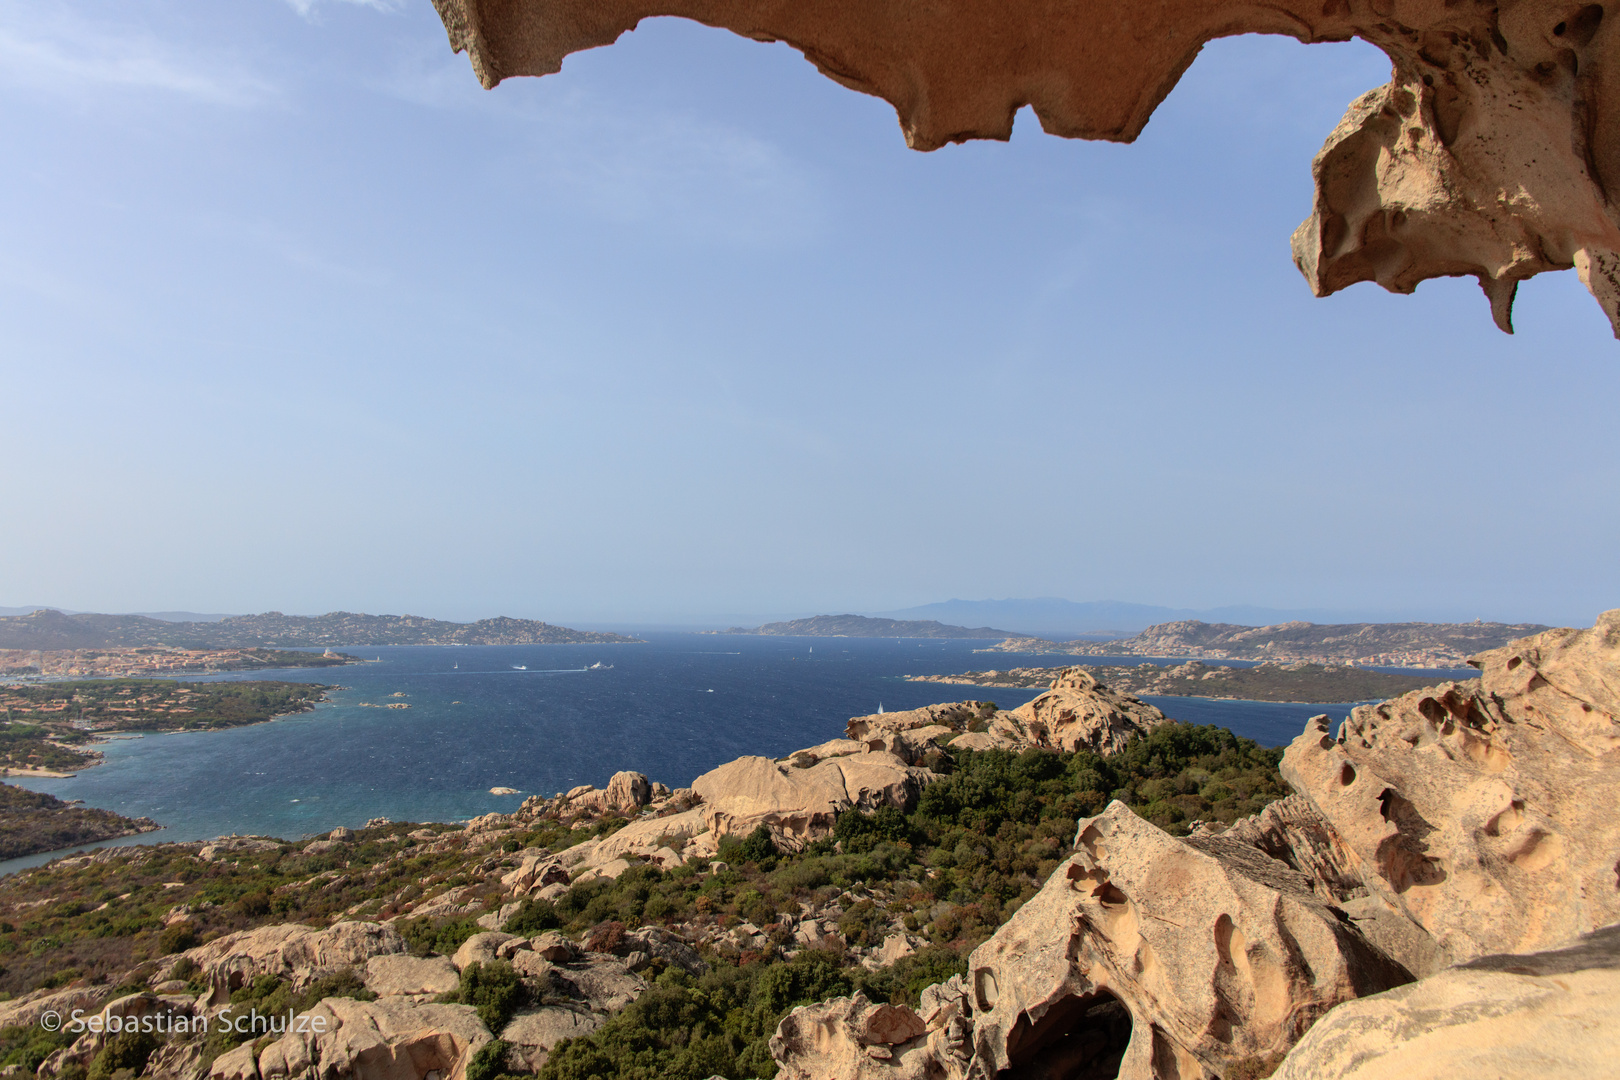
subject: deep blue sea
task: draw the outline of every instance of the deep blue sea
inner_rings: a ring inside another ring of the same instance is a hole
[[[978,697],[1012,709],[1039,692],[903,681],[904,676],[1063,663],[1061,657],[972,652],[990,642],[756,637],[662,633],[643,644],[606,646],[404,647],[346,650],[371,662],[362,665],[224,676],[336,683],[344,687],[311,712],[237,730],[119,739],[102,745],[107,762],[67,779],[15,779],[10,782],[130,816],[149,816],[168,827],[122,843],[200,839],[236,832],[297,838],[381,816],[400,821],[454,821],[493,811],[511,811],[529,794],[551,795],[585,782],[601,786],[616,770],[631,769],[676,788],[715,766],[747,753],[775,756],[841,736],[850,716]],[[1170,716],[1190,722],[1219,724],[1267,745],[1285,745],[1319,712],[1343,718],[1351,706],[1279,704],[1180,698],[1149,698]],[[0,864],[0,874],[44,860],[37,856]],[[518,796],[491,795],[496,786],[517,788]],[[366,708],[405,701],[411,709]]]

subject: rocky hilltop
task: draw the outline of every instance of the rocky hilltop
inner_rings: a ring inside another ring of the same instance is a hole
[[[1187,620],[1154,625],[1132,638],[1106,642],[1083,640],[1059,643],[1033,638],[1013,637],[985,651],[1104,656],[1127,655],[1197,659],[1224,659],[1397,667],[1460,668],[1473,653],[1504,646],[1510,641],[1550,629],[1538,624],[1465,623],[1457,624],[1405,623],[1316,624],[1296,621],[1261,628]]]
[[[1279,757],[1222,732],[1186,726],[1076,670],[1017,711],[973,701],[850,719],[842,738],[780,758],[739,758],[674,791],[631,772],[455,826],[368,825],[295,844],[255,837],[102,852],[8,878],[0,887],[7,937],[0,1049],[45,1080],[107,1075],[252,1080],[311,1075],[340,1080],[483,1080],[538,1072],[540,1080],[674,1075],[844,1080],[1046,1080],[1050,1078],[1370,1080],[1448,1076],[1586,1078],[1620,1049],[1620,895],[1612,804],[1620,793],[1620,610],[1585,631],[1552,630],[1476,656],[1478,678],[1443,683],[1357,710],[1336,730],[1321,716]],[[112,1016],[208,1023],[258,1007],[321,1022],[314,1027],[137,1041],[112,1033]],[[101,1015],[101,1028],[47,1039],[27,1034],[46,1010]]]
[[[0,617],[0,649],[59,650],[122,646],[176,646],[190,649],[283,647],[290,648],[407,645],[458,645],[595,644],[630,643],[640,639],[609,633],[580,631],[536,621],[500,617],[458,624],[417,616],[370,615],[336,611],[318,617],[288,616],[278,612],[230,617],[210,622],[169,622],[140,616],[92,614],[67,615],[48,608],[24,616]]]
[[[755,628],[734,627],[714,633],[780,636],[852,637],[884,638],[989,639],[1010,637],[1009,632],[986,627],[970,628],[950,625],[933,620],[898,620],[845,614],[816,616],[811,618],[771,623]]]

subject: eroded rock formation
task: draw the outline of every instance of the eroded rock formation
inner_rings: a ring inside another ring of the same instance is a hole
[[[1540,950],[1620,919],[1617,867],[1620,847],[1611,799],[1594,794],[1620,790],[1620,612],[1608,612],[1589,631],[1553,630],[1475,657],[1480,679],[1445,684],[1374,706],[1358,707],[1335,739],[1319,717],[1284,755],[1283,775],[1312,802],[1349,854],[1347,868],[1369,893],[1363,909],[1381,908],[1410,922],[1435,944],[1437,964],[1463,962],[1484,954]]]
[[[798,3],[746,3],[741,0],[434,0],[456,51],[465,50],[486,88],[510,76],[555,73],[568,53],[609,44],[649,16],[682,16],[759,40],[788,42],[834,81],[887,100],[896,108],[908,144],[922,151],[973,138],[1008,139],[1016,111],[1029,104],[1047,132],[1065,137],[1132,141],[1208,40],[1243,33],[1283,34],[1307,43],[1364,38],[1392,59],[1392,81],[1355,101],[1312,165],[1316,191],[1312,215],[1293,235],[1294,259],[1318,296],[1364,280],[1405,294],[1430,277],[1472,275],[1481,282],[1497,325],[1511,333],[1511,307],[1518,283],[1542,271],[1575,268],[1620,334],[1620,217],[1608,192],[1620,190],[1620,26],[1603,5],[1570,0],[1288,0],[1262,5],[1225,0],[1110,1],[1079,7],[957,0],[921,5],[900,0],[808,0]]]
[[[1532,1077],[1536,1080],[1580,1080],[1613,1072],[1620,1057],[1620,927],[1609,927],[1563,948],[1525,955],[1498,955],[1481,958],[1416,983],[1339,1007],[1313,1028],[1274,1073],[1274,1080],[1448,1080],[1455,1077]]]
[[[1593,630],[1552,630],[1475,657],[1482,676],[1357,709],[1334,738],[1320,716],[1286,752],[1283,772],[1298,793],[1221,832],[1206,827],[1175,839],[1116,803],[1078,826],[1074,851],[1030,901],[970,956],[968,980],[930,988],[923,1001],[952,1003],[950,1015],[925,1009],[921,1028],[897,1045],[878,1045],[860,1027],[866,1003],[846,998],[797,1011],[783,1024],[772,1049],[794,1080],[1109,1077],[1160,1080],[1241,1076],[1373,1080],[1472,1075],[1573,1077],[1615,1057],[1616,946],[1620,943],[1620,837],[1611,810],[1620,791],[1620,610],[1602,615]]]
[[[1076,854],[1058,868],[1041,891],[970,959],[977,1056],[988,1072],[1011,1068],[1016,1076],[1112,1063],[1123,1077],[1222,1075],[1240,1063],[1281,1056],[1318,1017],[1337,1004],[1409,981],[1410,975],[1368,943],[1355,927],[1313,893],[1307,878],[1250,846],[1218,837],[1173,838],[1114,802],[1103,814],[1080,823]]]
[[[1049,691],[1016,709],[1003,711],[988,703],[969,701],[852,718],[846,727],[847,739],[800,753],[825,755],[847,747],[889,752],[910,761],[925,761],[927,752],[938,742],[948,741],[952,747],[971,750],[1004,749],[1016,752],[1032,748],[1066,751],[1085,750],[1102,755],[1117,752],[1132,738],[1170,721],[1160,709],[1102,685],[1083,668],[1073,667],[1060,672]]]

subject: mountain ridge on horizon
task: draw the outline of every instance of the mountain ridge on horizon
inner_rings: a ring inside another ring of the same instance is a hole
[[[1328,608],[1280,609],[1256,605],[1227,605],[1204,609],[1180,608],[1110,600],[1077,602],[1055,597],[990,600],[967,600],[955,599],[871,614],[877,617],[900,619],[932,619],[947,623],[1011,626],[1028,635],[1042,637],[1063,636],[1084,637],[1096,635],[1130,636],[1161,624],[1188,621],[1258,627],[1294,622],[1324,624],[1405,623],[1453,623],[1467,620],[1441,617],[1422,618],[1406,613]]]
[[[318,616],[288,616],[275,611],[202,622],[171,622],[137,615],[69,614],[46,607],[21,616],[0,616],[0,649],[49,650],[162,645],[189,648],[252,647],[294,648],[411,645],[617,644],[639,642],[637,638],[611,633],[581,631],[540,621],[498,617],[461,624],[418,616],[374,615],[337,611]]]

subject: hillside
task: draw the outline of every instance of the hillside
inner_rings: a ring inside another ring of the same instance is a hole
[[[979,639],[1005,638],[1011,636],[1009,632],[986,627],[970,628],[950,625],[931,620],[898,620],[845,614],[817,616],[810,618],[767,624],[757,628],[734,627],[717,633],[780,636],[896,638]]]
[[[162,827],[147,818],[131,819],[106,810],[74,806],[50,795],[0,783],[0,859],[11,859],[39,852],[52,851],[155,830]]]
[[[1259,627],[1186,620],[1155,625],[1130,639],[1101,643],[1085,640],[1058,643],[1035,638],[1011,638],[985,651],[1091,656],[1144,656],[1340,664],[1349,663],[1371,666],[1453,668],[1463,665],[1469,656],[1548,629],[1538,624],[1464,623],[1387,623],[1317,624],[1299,621]]]
[[[455,623],[418,616],[371,615],[337,611],[316,617],[290,616],[278,612],[232,617],[206,622],[169,622],[136,615],[66,614],[44,608],[24,616],[0,617],[0,649],[56,650],[127,646],[176,646],[189,648],[334,647],[401,645],[451,645],[601,644],[634,642],[640,640],[615,634],[580,631],[536,621],[499,617],[468,623]]]

